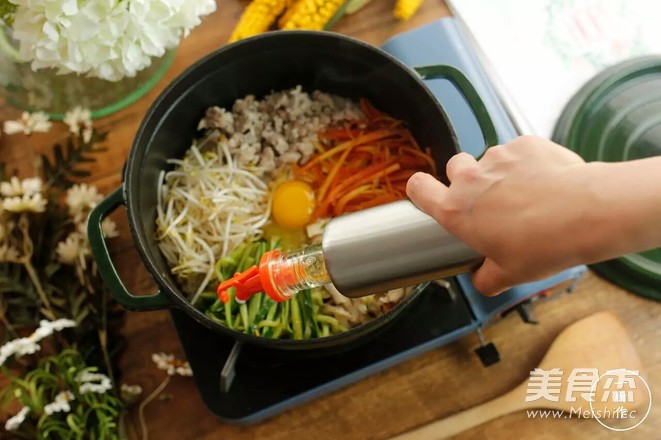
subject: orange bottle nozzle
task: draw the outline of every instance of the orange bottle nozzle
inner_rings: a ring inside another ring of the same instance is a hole
[[[243,272],[238,272],[231,278],[221,283],[217,289],[217,294],[223,303],[229,302],[230,298],[227,290],[230,288],[236,288],[235,298],[237,302],[242,303],[246,301],[253,295],[260,292],[264,292],[275,301],[284,301],[290,298],[284,295],[279,287],[275,285],[273,277],[271,276],[272,264],[277,261],[282,254],[279,250],[273,250],[264,253],[259,263],[259,267],[255,265]],[[285,282],[291,283],[295,275],[286,267],[278,267],[278,273],[289,275],[283,278]],[[276,278],[280,279],[282,276]]]
[[[217,289],[217,293],[223,303],[227,303],[230,299],[227,290],[232,287],[236,289],[235,298],[237,302],[241,303],[247,301],[251,296],[264,290],[262,286],[259,274],[259,270],[257,266],[253,266],[241,273],[237,273],[231,278],[221,283]]]

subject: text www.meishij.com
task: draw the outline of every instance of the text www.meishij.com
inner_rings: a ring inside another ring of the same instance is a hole
[[[581,407],[575,408],[571,407],[570,411],[554,410],[527,410],[527,416],[530,420],[535,418],[544,419],[559,419],[582,418],[605,418],[628,419],[635,419],[637,414],[636,410],[628,411],[626,408],[620,407],[612,411],[607,409],[592,411]]]

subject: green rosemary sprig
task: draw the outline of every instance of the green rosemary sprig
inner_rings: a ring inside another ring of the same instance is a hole
[[[82,178],[88,177],[92,174],[88,170],[82,167],[82,165],[92,163],[96,161],[93,154],[107,151],[107,148],[99,145],[99,143],[105,141],[107,137],[107,133],[99,133],[94,131],[89,141],[85,141],[81,135],[77,136],[69,136],[64,147],[60,144],[55,144],[53,148],[54,155],[52,160],[46,155],[42,155],[43,172],[46,185],[65,189],[71,186]]]
[[[16,427],[3,433],[8,438],[24,438],[58,440],[79,438],[92,439],[119,439],[119,419],[124,406],[121,400],[108,390],[103,382],[108,378],[98,374],[95,367],[90,367],[77,350],[66,349],[57,354],[41,358],[36,366],[20,377],[15,375],[8,369],[2,366],[3,373],[10,379],[10,385],[0,390],[0,402],[17,401],[26,413],[24,419]]]

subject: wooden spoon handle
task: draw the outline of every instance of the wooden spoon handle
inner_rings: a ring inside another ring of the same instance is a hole
[[[485,403],[455,414],[444,419],[436,421],[394,437],[390,440],[438,440],[447,438],[484,423],[523,408],[526,403],[520,398],[520,393],[516,393],[517,389]]]

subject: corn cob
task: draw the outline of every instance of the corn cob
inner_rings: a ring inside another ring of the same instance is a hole
[[[229,42],[233,42],[241,39],[262,33],[267,31],[277,18],[285,9],[291,3],[287,0],[252,0],[250,4],[247,6],[231,36]]]
[[[330,26],[331,19],[335,20],[342,12],[341,8],[345,5],[345,0],[298,0],[286,14],[282,18],[279,23],[281,29],[286,30],[304,29],[307,30],[321,30]]]
[[[394,16],[399,20],[405,21],[411,18],[419,8],[424,0],[396,0],[396,4],[394,10]]]

